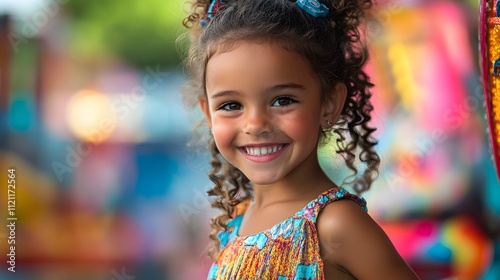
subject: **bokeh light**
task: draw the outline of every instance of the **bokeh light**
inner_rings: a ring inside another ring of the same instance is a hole
[[[95,143],[99,143],[109,138],[116,126],[116,115],[113,110],[110,100],[104,95],[96,91],[88,90],[83,90],[78,92],[71,98],[67,107],[66,115],[68,124],[71,130],[79,139]]]

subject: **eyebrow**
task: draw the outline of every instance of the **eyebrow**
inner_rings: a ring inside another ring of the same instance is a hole
[[[304,86],[299,84],[293,83],[287,83],[285,84],[279,84],[271,87],[265,90],[264,92],[268,93],[269,92],[279,91],[285,89],[299,89],[304,90],[305,88]]]
[[[282,90],[287,89],[299,89],[304,90],[305,88],[304,86],[299,84],[293,83],[287,83],[285,84],[280,84],[272,86],[268,88],[263,91],[264,93],[268,93]],[[226,90],[228,91],[221,91],[216,93],[211,96],[211,99],[215,99],[230,95],[240,95],[240,92],[231,90]]]

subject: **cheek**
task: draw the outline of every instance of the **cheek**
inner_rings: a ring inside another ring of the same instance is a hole
[[[217,147],[221,150],[230,145],[231,145],[232,141],[234,138],[234,127],[236,127],[229,122],[219,121],[216,119],[214,119],[212,125],[212,133],[214,137]]]
[[[319,134],[320,121],[318,116],[307,113],[302,114],[298,114],[288,119],[281,125],[289,136],[294,139],[299,140],[303,143],[307,143],[307,145],[316,145],[318,140]]]

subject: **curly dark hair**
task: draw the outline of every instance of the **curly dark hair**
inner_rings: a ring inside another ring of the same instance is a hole
[[[345,179],[358,194],[369,189],[373,181],[377,177],[380,159],[374,149],[377,142],[371,135],[376,129],[369,126],[373,107],[370,101],[371,94],[369,89],[373,86],[363,68],[368,58],[368,51],[362,40],[361,24],[365,18],[365,13],[372,5],[371,0],[321,0],[329,9],[329,14],[325,17],[314,17],[306,13],[296,5],[295,1],[283,0],[224,0],[221,8],[203,29],[199,21],[205,17],[210,4],[208,0],[199,0],[191,3],[191,11],[182,24],[190,29],[191,43],[186,62],[189,71],[190,79],[184,94],[192,100],[206,98],[205,83],[205,69],[208,61],[215,53],[231,48],[236,41],[266,41],[299,54],[306,58],[319,78],[323,99],[328,99],[338,83],[344,83],[347,88],[347,97],[339,119],[334,128],[330,131],[338,147],[336,153],[342,155],[352,175]],[[217,256],[220,244],[217,235],[222,230],[230,230],[226,224],[232,217],[234,206],[252,194],[252,184],[242,172],[223,159],[212,137],[209,137],[209,145],[213,157],[211,161],[212,169],[208,175],[214,186],[208,192],[209,196],[215,196],[212,206],[223,211],[211,220],[212,232],[210,237],[215,243],[209,254],[214,258]]]

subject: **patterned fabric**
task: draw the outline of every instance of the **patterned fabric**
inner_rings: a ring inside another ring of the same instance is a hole
[[[352,194],[341,188],[332,188],[321,194],[294,215],[270,228],[259,233],[243,237],[237,235],[244,215],[240,215],[229,222],[228,226],[232,228],[231,232],[224,231],[218,235],[221,242],[221,253],[210,269],[208,279],[227,279],[236,280],[263,279],[296,280],[302,279],[313,280],[324,279],[323,264],[319,250],[319,241],[316,226],[316,220],[319,213],[326,205],[340,199],[350,199],[356,202],[367,212],[365,200]]]

